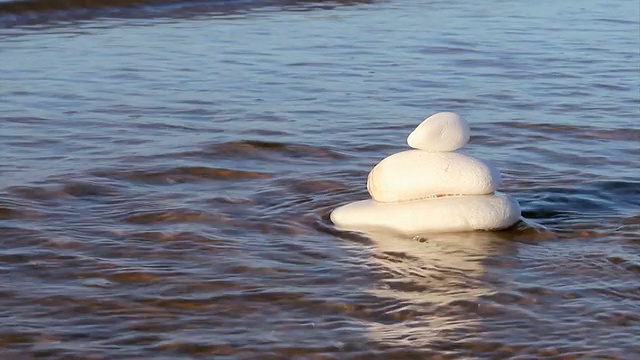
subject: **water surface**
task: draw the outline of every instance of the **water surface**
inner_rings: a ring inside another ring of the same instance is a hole
[[[341,2],[215,1],[57,2],[55,7],[34,0],[24,4],[0,3],[0,307],[0,354],[10,358],[83,359],[280,359],[501,358],[640,358],[640,130],[637,125],[640,117],[640,10],[633,1],[423,1]],[[391,153],[406,149],[405,137],[423,118],[437,111],[456,111],[471,123],[472,139],[463,152],[492,161],[503,172],[503,191],[514,195],[523,207],[523,221],[507,231],[400,238],[361,235],[335,230],[327,216],[335,206],[367,197],[365,176],[375,163]]]

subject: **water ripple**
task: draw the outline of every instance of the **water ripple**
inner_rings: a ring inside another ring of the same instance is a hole
[[[640,356],[634,334],[639,333],[640,225],[637,74],[637,9],[623,1],[527,3],[508,8],[497,2],[393,1],[58,1],[0,1],[1,74],[0,189],[0,358],[188,359],[193,358],[266,359],[305,358],[331,359],[590,358],[626,359]],[[472,138],[461,152],[493,162],[503,175],[502,189],[521,202],[523,219],[507,231],[424,235],[412,238],[341,231],[328,218],[337,205],[368,198],[365,181],[371,168],[384,157],[407,148],[406,135],[430,113],[449,110],[458,112],[472,124]]]

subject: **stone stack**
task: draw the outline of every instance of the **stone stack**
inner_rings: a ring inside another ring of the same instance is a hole
[[[518,202],[506,195],[494,193],[501,184],[501,173],[490,163],[455,151],[463,147],[469,140],[470,132],[467,122],[452,112],[444,112],[428,117],[407,137],[407,144],[414,149],[393,154],[379,162],[368,175],[367,188],[372,199],[353,203],[340,207],[332,212],[331,219],[339,227],[354,230],[386,230],[413,235],[436,232],[448,232],[503,229],[516,223],[521,215]]]

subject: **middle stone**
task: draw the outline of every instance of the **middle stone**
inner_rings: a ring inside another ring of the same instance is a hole
[[[432,197],[451,195],[478,195],[489,194],[497,190],[501,183],[501,176],[499,171],[488,162],[455,152],[430,152],[419,150],[407,150],[389,156],[378,163],[369,174],[367,181],[367,188],[369,193],[374,200],[382,202],[394,202],[414,200]]]

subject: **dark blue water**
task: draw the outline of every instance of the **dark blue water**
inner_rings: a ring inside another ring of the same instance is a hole
[[[256,359],[485,358],[628,359],[640,356],[640,217],[640,8],[632,1],[396,1],[377,2],[118,2],[58,2],[54,7],[39,1],[0,7],[0,347],[4,358],[88,359]],[[336,230],[327,218],[330,211],[343,203],[366,198],[366,174],[383,157],[406,148],[405,137],[424,118],[437,111],[455,111],[468,120],[473,134],[466,153],[491,161],[503,172],[503,190],[520,200],[524,220],[505,232],[429,235],[415,239],[364,236]]]

